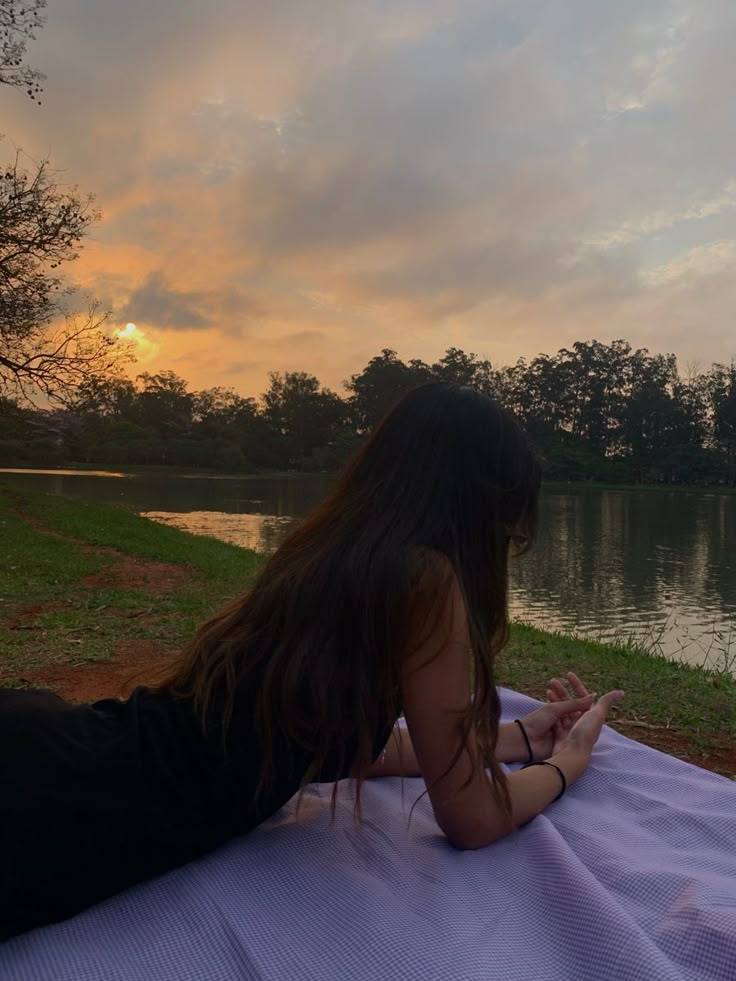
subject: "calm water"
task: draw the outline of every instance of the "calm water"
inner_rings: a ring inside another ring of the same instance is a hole
[[[666,654],[695,664],[726,665],[736,674],[736,495],[553,488],[543,493],[540,538],[532,553],[512,563],[512,615],[540,626],[593,637],[642,640]],[[97,501],[118,503],[180,528],[267,552],[274,550],[292,521],[317,503],[329,485],[329,477],[297,475],[277,477],[216,477],[54,472],[0,472],[0,478],[5,484]]]

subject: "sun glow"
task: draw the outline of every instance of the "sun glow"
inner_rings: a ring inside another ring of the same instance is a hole
[[[136,361],[141,361],[145,362],[151,359],[159,351],[159,346],[156,342],[149,338],[143,330],[137,327],[136,323],[128,322],[125,327],[117,330],[114,335],[121,341],[127,342],[129,351],[134,352]]]

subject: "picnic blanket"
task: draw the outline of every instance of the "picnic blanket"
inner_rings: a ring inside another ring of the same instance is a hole
[[[588,771],[566,795],[518,832],[480,851],[456,852],[437,830],[426,795],[418,804],[407,827],[409,809],[425,787],[421,780],[375,780],[364,784],[364,823],[356,827],[349,793],[341,794],[335,826],[329,824],[329,786],[311,787],[296,821],[292,802],[256,831],[203,859],[130,890],[66,922],[37,930],[0,946],[0,977],[5,981],[278,981],[346,981],[460,979],[472,981],[736,981],[736,783],[648,748],[605,727]],[[505,720],[524,715],[539,704],[524,695],[501,689]]]

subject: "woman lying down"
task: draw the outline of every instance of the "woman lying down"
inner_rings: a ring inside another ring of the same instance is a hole
[[[354,778],[359,816],[361,781],[380,775],[423,776],[438,826],[456,849],[482,849],[526,823],[563,794],[586,769],[608,711],[624,694],[614,690],[596,701],[573,674],[574,699],[558,680],[551,684],[548,704],[516,723],[500,725],[500,702],[494,679],[494,659],[508,641],[507,569],[510,552],[526,551],[536,528],[540,469],[521,429],[496,403],[469,388],[431,382],[412,391],[388,414],[345,470],[334,492],[288,536],[249,589],[201,626],[188,647],[155,686],[137,688],[127,701],[109,699],[86,705],[73,705],[47,692],[0,690],[0,881],[0,938],[72,916],[102,899],[203,855],[258,826],[309,783]],[[529,765],[507,776],[499,763],[520,760]],[[403,711],[406,727],[394,726]]]

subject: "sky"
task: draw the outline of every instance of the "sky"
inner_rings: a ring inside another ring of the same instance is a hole
[[[266,389],[269,370],[306,370],[334,389],[385,347],[432,362],[453,345],[502,365],[586,340],[625,338],[634,346],[707,365],[736,355],[736,58],[736,2],[728,0],[272,0],[48,0],[47,23],[29,48],[27,61],[48,76],[40,109],[13,90],[0,91],[0,158],[17,145],[37,161],[48,154],[61,179],[95,195],[102,215],[81,256],[68,270],[80,291],[97,296],[111,312],[110,327],[133,338],[139,360],[132,373],[173,369],[195,389],[223,385],[254,396]]]

